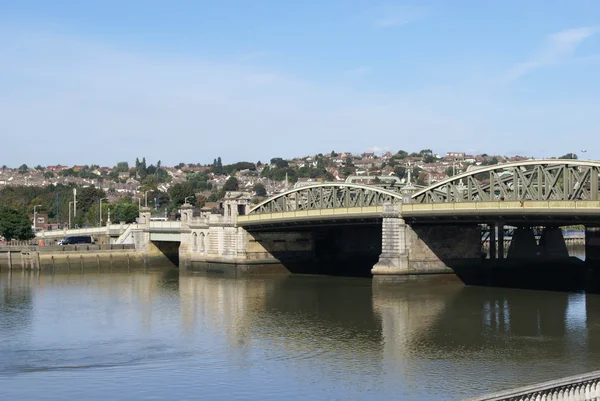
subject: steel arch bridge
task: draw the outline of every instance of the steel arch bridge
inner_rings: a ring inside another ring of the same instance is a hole
[[[345,183],[322,183],[304,186],[287,191],[266,200],[250,210],[249,214],[257,214],[316,210],[331,209],[377,207],[389,202],[397,202],[402,199],[400,194],[380,187],[343,182]]]
[[[587,200],[594,201],[598,200],[598,182],[600,167],[600,162],[557,159],[549,160],[531,160],[488,166],[472,170],[449,178],[412,194],[412,203],[469,202],[494,201],[532,201],[569,200]]]
[[[474,222],[494,218],[516,221],[520,219],[528,220],[573,222],[581,218],[600,223],[600,205],[599,186],[600,162],[557,159],[545,160],[532,160],[481,167],[449,178],[422,189],[417,189],[407,200],[401,193],[376,186],[348,183],[320,183],[295,188],[266,200],[250,210],[247,216],[238,216],[238,224],[242,226],[281,224],[320,220],[349,220],[381,218],[385,202],[401,204],[401,213],[409,222],[448,219]]]

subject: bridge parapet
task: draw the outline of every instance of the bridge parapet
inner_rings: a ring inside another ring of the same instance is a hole
[[[510,390],[495,393],[480,397],[470,398],[464,401],[521,401],[550,400],[565,401],[578,400],[587,401],[598,400],[600,396],[600,370],[586,374],[568,377]]]

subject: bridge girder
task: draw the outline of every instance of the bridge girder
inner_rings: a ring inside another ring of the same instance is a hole
[[[384,189],[380,187],[349,183],[319,183],[295,188],[268,199],[251,209],[248,214],[276,213],[309,210],[381,206],[385,203],[397,203],[402,202],[401,194]]]
[[[463,173],[449,178],[416,192],[412,196],[412,203],[430,203],[507,201],[598,200],[600,162],[558,159],[548,160],[529,160],[488,166]]]

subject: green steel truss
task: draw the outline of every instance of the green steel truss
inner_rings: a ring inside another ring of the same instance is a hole
[[[481,167],[436,183],[426,188],[418,189],[411,197],[411,203],[441,203],[464,202],[509,201],[591,200],[600,200],[599,189],[600,162],[556,159],[549,160],[532,160]],[[266,200],[250,210],[249,214],[275,213],[312,210],[381,206],[385,203],[402,203],[402,193],[377,186],[348,183],[319,183],[300,187],[284,192]]]
[[[413,194],[411,203],[473,202],[486,201],[539,201],[562,200],[599,200],[599,182],[600,162],[556,159],[550,160],[532,160],[488,166],[463,173],[434,184]]]
[[[392,202],[398,203],[402,201],[401,195],[375,186],[347,183],[321,183],[296,188],[277,195],[261,203],[250,210],[249,214],[257,214],[326,209],[381,206],[385,203]]]

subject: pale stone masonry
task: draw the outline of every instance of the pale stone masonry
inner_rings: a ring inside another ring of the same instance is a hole
[[[400,216],[400,204],[385,204],[382,216],[382,252],[378,262],[373,268],[371,272],[375,275],[390,275],[409,274],[408,254],[406,248],[406,226],[405,222]]]

